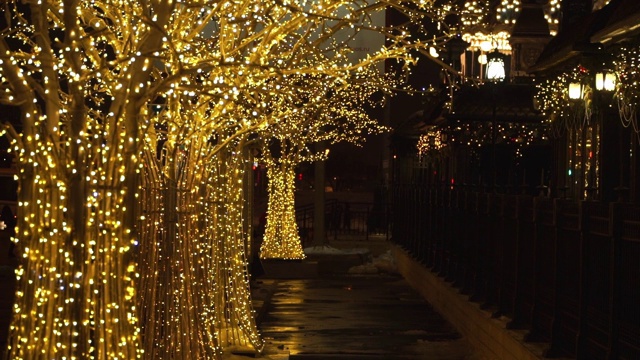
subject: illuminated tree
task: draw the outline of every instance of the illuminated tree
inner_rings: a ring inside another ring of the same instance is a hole
[[[245,246],[246,236],[243,214],[245,200],[243,178],[247,163],[242,153],[246,137],[238,127],[238,123],[225,116],[217,105],[209,101],[207,96],[170,96],[164,105],[158,105],[158,114],[151,119],[156,131],[149,133],[146,143],[142,208],[141,234],[141,265],[140,300],[145,358],[198,358],[209,359],[219,357],[225,349],[241,346],[262,350],[263,344],[256,327],[250,297]]]
[[[12,324],[9,354],[11,358],[135,358],[140,355],[134,280],[137,271],[131,251],[136,245],[135,229],[136,177],[139,149],[139,134],[145,131],[145,108],[152,71],[148,55],[160,50],[164,34],[160,31],[168,21],[172,7],[160,1],[145,5],[134,2],[84,2],[68,0],[41,2],[4,2],[5,20],[0,46],[0,78],[3,84],[2,101],[20,107],[22,132],[9,128],[8,133],[14,142],[20,172],[18,236],[16,240],[23,253],[22,265],[17,272],[19,281]]]
[[[207,227],[210,238],[218,240],[213,243],[213,251],[216,261],[212,269],[220,289],[215,295],[216,313],[216,328],[224,348],[241,348],[252,347],[258,351],[262,350],[264,343],[258,333],[251,301],[247,263],[247,246],[250,236],[245,228],[244,209],[246,202],[243,182],[247,168],[246,157],[242,156],[245,140],[236,140],[215,155],[215,166],[211,166],[207,183],[208,195],[207,201],[209,209]]]
[[[264,259],[304,259],[304,254],[295,217],[295,167],[304,162],[323,161],[328,156],[328,152],[313,153],[313,144],[323,142],[331,144],[344,141],[358,145],[367,139],[365,135],[379,133],[385,130],[368,114],[372,108],[381,104],[386,97],[392,95],[393,88],[397,86],[397,80],[381,75],[377,69],[361,69],[348,80],[332,79],[326,76],[307,76],[293,80],[293,103],[285,107],[286,111],[276,111],[270,114],[279,120],[261,132],[263,142],[261,159],[267,165],[268,191],[267,222],[260,257]],[[374,95],[378,95],[376,102]]]

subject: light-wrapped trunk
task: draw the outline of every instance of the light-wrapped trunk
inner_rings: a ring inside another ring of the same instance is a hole
[[[177,147],[168,157],[158,160],[154,151],[146,151],[142,195],[140,203],[142,217],[140,223],[141,247],[139,262],[141,275],[140,286],[141,323],[145,359],[219,359],[222,353],[214,323],[214,312],[219,305],[215,303],[213,294],[219,291],[211,270],[214,265],[211,258],[212,246],[205,236],[207,232],[204,226],[203,186],[201,186],[204,168],[196,164],[202,163],[196,143],[185,148]]]
[[[305,259],[295,215],[295,172],[293,168],[284,162],[267,167],[268,185],[267,220],[264,237],[261,247],[260,254],[260,258],[265,259]]]
[[[243,214],[245,203],[243,182],[247,160],[242,157],[243,152],[240,144],[219,150],[208,166],[207,187],[207,225],[207,237],[211,242],[211,258],[215,261],[212,270],[218,292],[215,293],[215,319],[216,329],[219,333],[223,349],[243,348],[250,347],[260,352],[264,345],[257,329],[250,291],[247,254],[247,242],[251,239],[245,231]]]
[[[53,358],[85,359],[137,358],[138,354],[138,333],[133,284],[135,268],[131,259],[132,237],[131,229],[123,227],[124,217],[134,216],[123,207],[124,199],[135,194],[124,190],[122,168],[129,163],[118,152],[125,140],[105,124],[94,122],[81,111],[71,117],[72,122],[82,125],[70,130],[71,134],[48,134],[37,120],[25,123],[24,137],[33,136],[39,138],[39,142],[24,141],[26,151],[21,152],[19,167],[22,171],[19,194],[19,213],[21,217],[18,246],[23,252],[11,331],[9,355],[13,359],[30,359]],[[90,128],[94,136],[79,136],[86,126]],[[66,144],[56,142],[51,139],[62,139]]]
[[[141,244],[140,263],[141,278],[139,287],[145,359],[219,359],[225,349],[253,347],[257,352],[262,350],[263,344],[257,330],[250,294],[243,212],[244,208],[243,183],[245,160],[235,152],[224,149],[211,156],[207,144],[191,144],[185,148],[178,148],[169,158],[158,160],[154,152],[148,151],[145,155],[144,183],[140,204],[143,217],[140,223]]]

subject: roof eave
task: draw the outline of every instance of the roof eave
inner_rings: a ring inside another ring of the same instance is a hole
[[[594,43],[608,44],[617,42],[627,38],[633,37],[640,34],[640,15],[636,16],[630,17],[606,27],[591,36],[590,41]]]
[[[554,56],[546,59],[540,62],[535,64],[526,71],[531,74],[536,74],[544,72],[549,70],[555,68],[561,64],[569,62],[572,59],[579,56],[581,52],[571,47],[566,47],[558,52],[556,52]]]

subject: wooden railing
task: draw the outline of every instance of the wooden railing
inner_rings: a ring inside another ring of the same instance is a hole
[[[585,359],[640,359],[640,206],[621,203],[607,203],[492,193],[470,188],[432,188],[407,185],[395,187],[392,197],[392,241],[403,247],[419,261],[497,316],[508,316],[510,327],[528,330],[527,341],[542,341],[548,343],[547,356],[561,355]]]

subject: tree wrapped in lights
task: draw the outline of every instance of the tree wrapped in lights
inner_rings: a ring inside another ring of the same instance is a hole
[[[168,98],[152,121],[156,130],[147,137],[145,158],[141,227],[141,247],[146,249],[140,256],[141,273],[140,300],[145,357],[150,359],[181,358],[211,359],[220,357],[225,349],[241,346],[261,351],[263,344],[256,327],[250,297],[245,244],[247,236],[244,226],[243,210],[245,201],[243,179],[247,163],[243,153],[246,128],[239,126],[250,121],[234,121],[223,113],[229,106],[219,106],[204,95],[196,97],[174,94]]]
[[[295,205],[295,168],[299,163],[291,157],[297,157],[295,150],[288,148],[292,145],[286,142],[282,146],[286,148],[275,158],[270,155],[263,157],[267,170],[268,191],[267,216],[264,237],[260,249],[260,258],[265,259],[304,259],[305,257],[296,220]]]
[[[145,102],[149,92],[147,85],[153,76],[148,55],[160,50],[164,34],[160,31],[169,19],[172,6],[161,1],[146,5],[137,3],[101,1],[88,2],[68,0],[40,2],[32,1],[4,3],[3,37],[0,41],[0,76],[3,85],[2,102],[20,106],[22,129],[21,134],[12,128],[7,129],[17,155],[20,177],[17,244],[23,255],[12,324],[9,354],[12,359],[53,358],[81,359],[90,358],[137,358],[140,354],[134,279],[137,271],[131,254],[136,242],[135,232],[136,174],[138,170],[139,134],[145,132]]]
[[[1,100],[21,106],[23,133],[9,127],[8,133],[14,139],[21,172],[20,195],[21,232],[17,238],[24,254],[12,331],[11,358],[135,358],[157,345],[155,335],[171,328],[175,334],[195,334],[177,353],[186,358],[212,358],[220,354],[213,316],[204,319],[210,327],[184,320],[201,315],[200,308],[216,305],[212,302],[197,308],[180,307],[184,313],[142,313],[145,321],[164,328],[144,327],[145,331],[159,330],[144,337],[144,347],[140,348],[139,307],[135,304],[138,274],[132,251],[138,243],[135,235],[138,173],[145,170],[147,191],[163,191],[158,208],[166,221],[156,224],[156,230],[167,238],[175,238],[182,229],[172,221],[178,214],[177,199],[175,177],[154,177],[151,159],[158,153],[146,149],[145,169],[140,167],[143,140],[155,129],[149,126],[148,103],[160,94],[173,94],[177,88],[189,94],[207,91],[206,84],[191,85],[187,80],[212,65],[201,59],[215,41],[208,30],[214,13],[211,4],[183,6],[171,1],[157,1],[150,4],[113,1],[68,1],[6,6],[12,19],[4,30],[14,36],[2,37],[2,80],[7,86]],[[145,293],[139,297],[151,303],[176,304],[170,301],[183,284],[176,280],[168,283],[167,292],[152,293],[154,298]],[[185,260],[177,247],[162,254],[164,264],[182,264]],[[174,342],[165,342],[161,353],[175,355]],[[171,129],[173,137],[189,138],[193,133],[176,133],[190,129]],[[233,92],[231,86],[215,85],[220,94]],[[198,172],[188,172],[190,185],[200,180]],[[203,278],[211,277],[198,268],[188,275]],[[176,163],[193,167],[178,153],[174,153]],[[195,198],[180,201],[189,210]],[[152,214],[142,213],[141,229]],[[148,202],[139,209],[150,211],[154,203]],[[184,278],[184,274],[173,272],[161,280],[175,276]],[[145,246],[140,253],[150,257],[150,248]],[[212,288],[201,286],[196,288],[212,294]],[[228,61],[217,53],[216,63]],[[187,251],[199,247],[198,243],[186,246]]]
[[[206,227],[208,237],[214,239],[211,256],[216,260],[211,270],[220,290],[215,293],[214,303],[219,305],[215,308],[215,329],[220,338],[223,348],[231,349],[238,348],[252,348],[258,351],[262,350],[264,343],[258,332],[250,295],[247,250],[249,235],[245,227],[244,210],[246,201],[244,191],[244,180],[247,167],[247,161],[243,154],[246,139],[236,139],[215,155],[214,166],[208,167],[207,196],[206,201],[208,212]]]
[[[286,39],[289,43],[284,51],[288,60],[284,63],[296,70],[291,72],[281,68],[282,74],[325,75],[324,80],[332,84],[336,80],[340,80],[344,83],[352,79],[361,69],[369,69],[382,64],[388,59],[405,60],[405,66],[414,61],[408,52],[413,49],[424,49],[424,43],[410,40],[403,26],[391,27],[379,26],[371,22],[372,15],[391,7],[403,13],[412,23],[419,23],[425,14],[401,3],[363,1],[355,3],[330,2],[330,4],[304,3],[290,19],[294,22],[304,19],[301,29],[304,35],[299,31],[292,33],[284,33],[281,39]],[[270,190],[267,226],[260,256],[264,258],[281,258],[292,259],[304,257],[296,224],[293,203],[293,168],[303,160],[301,157],[309,156],[308,144],[323,140],[308,138],[302,141],[292,139],[292,130],[308,136],[310,134],[328,134],[325,128],[319,126],[315,129],[303,129],[304,125],[286,125],[275,128],[285,130],[275,131],[268,129],[260,134],[262,138],[271,140],[280,146],[280,152],[275,158],[268,147],[263,147],[266,161],[269,166]],[[348,42],[357,35],[368,34],[382,34],[387,41],[387,45],[364,58],[353,60],[353,52]],[[307,122],[323,123],[315,113],[324,110],[318,100],[310,96],[313,106],[306,105],[306,114],[313,114],[299,124]],[[341,141],[346,133],[353,134],[346,131],[326,136],[333,141]],[[283,121],[286,117],[275,113],[267,115],[272,119],[270,123]],[[417,7],[423,9],[432,3],[428,1],[419,3]],[[276,87],[280,86],[278,93],[286,86],[278,82]],[[351,96],[355,99],[361,100],[352,91]],[[287,21],[289,15],[279,18]],[[270,111],[277,107],[267,105]],[[283,63],[279,58],[278,65]],[[326,88],[321,84],[320,89]]]
[[[174,128],[173,137],[178,134],[177,125],[184,131],[188,125],[193,125],[197,117],[184,113],[179,106],[171,104],[171,109],[159,112],[160,121],[152,117],[155,132],[150,132],[146,142],[140,207],[141,219],[139,228],[141,247],[139,258],[141,276],[139,284],[139,292],[143,346],[147,359],[186,358],[190,353],[193,358],[218,358],[222,352],[219,338],[216,334],[213,314],[217,306],[214,296],[219,290],[211,269],[213,265],[211,241],[207,241],[204,215],[206,209],[203,200],[203,158],[208,154],[202,149],[207,147],[206,138],[194,136],[176,143],[167,138],[168,128]]]
[[[304,255],[295,216],[295,167],[303,162],[324,161],[329,153],[314,153],[311,149],[313,144],[321,142],[332,144],[345,141],[358,145],[365,141],[366,134],[378,134],[386,129],[369,116],[367,110],[382,104],[383,97],[392,95],[391,91],[397,86],[397,81],[388,76],[380,75],[377,69],[363,69],[353,74],[349,80],[333,79],[326,76],[309,76],[291,79],[293,84],[294,104],[286,107],[287,111],[279,111],[269,114],[279,120],[273,124],[263,129],[260,134],[264,141],[261,158],[267,166],[268,188],[267,221],[260,253],[261,259],[304,259]],[[378,102],[373,98],[374,94],[380,95]]]

